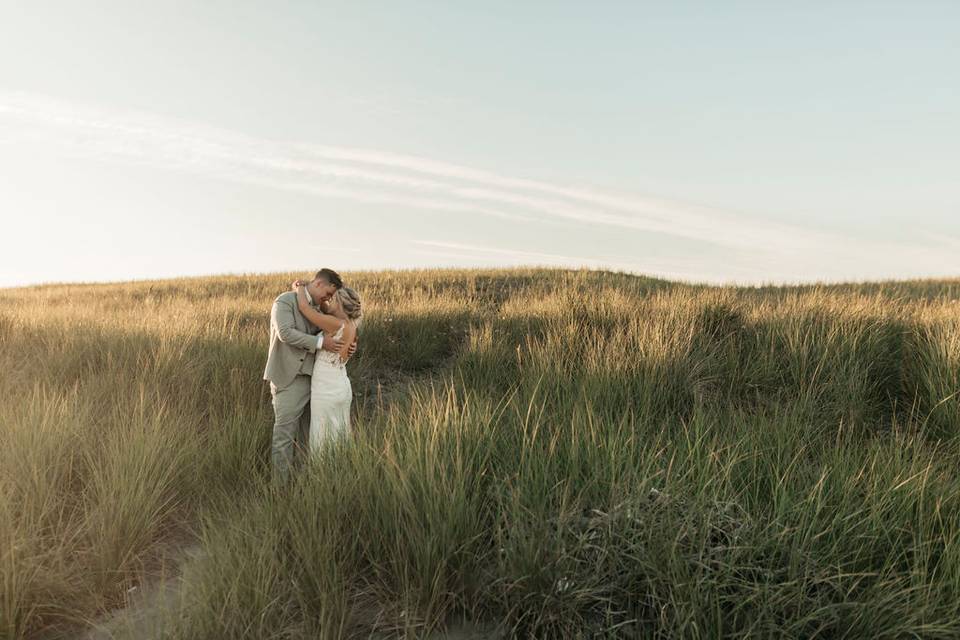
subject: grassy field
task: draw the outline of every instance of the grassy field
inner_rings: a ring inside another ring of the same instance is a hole
[[[361,346],[349,369],[356,396],[353,439],[305,466],[292,493],[279,495],[269,487],[270,397],[262,378],[271,301],[297,274],[0,290],[0,639],[75,633],[125,602],[131,588],[166,571],[177,548],[198,544],[203,553],[184,565],[178,603],[166,609],[157,638],[425,637],[462,618],[497,626],[512,637],[771,638],[958,638],[960,626],[960,281],[744,289],[700,287],[614,273],[550,270],[358,272],[344,276],[365,298]]]

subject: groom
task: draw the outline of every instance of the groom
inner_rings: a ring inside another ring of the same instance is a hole
[[[295,450],[306,446],[309,434],[310,414],[311,376],[317,349],[337,352],[343,347],[342,340],[326,336],[303,316],[298,307],[296,292],[288,291],[278,296],[272,305],[271,314],[269,352],[263,379],[269,381],[275,417],[273,429],[271,461],[274,479],[282,482],[288,479],[294,464]],[[305,287],[308,300],[311,305],[323,312],[323,305],[344,285],[336,271],[325,268],[319,271]],[[357,345],[355,340],[348,351],[352,355]]]

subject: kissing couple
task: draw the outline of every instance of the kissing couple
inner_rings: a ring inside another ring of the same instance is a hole
[[[274,300],[271,311],[269,351],[263,378],[269,381],[275,418],[273,427],[271,460],[273,479],[282,483],[287,481],[299,458],[298,451],[314,452],[334,438],[349,436],[352,388],[344,365],[356,350],[358,329],[362,318],[360,297],[355,290],[344,285],[340,276],[333,270],[325,268],[318,271],[311,281],[293,281],[292,290],[281,294]]]

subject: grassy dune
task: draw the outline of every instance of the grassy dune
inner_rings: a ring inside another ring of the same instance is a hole
[[[183,567],[181,598],[165,614],[156,635],[168,638],[368,637],[371,632],[423,637],[461,618],[498,625],[503,635],[520,637],[805,638],[960,638],[960,281],[752,289],[698,287],[620,274],[548,270],[361,272],[345,276],[362,294],[367,313],[358,354],[348,367],[356,392],[354,438],[304,467],[292,495],[277,495],[267,484],[272,413],[263,372],[270,302],[296,274],[188,279],[113,285],[55,286],[0,292],[0,638],[40,637],[81,629],[124,601],[130,588],[168,569],[174,550],[198,543],[204,552]]]

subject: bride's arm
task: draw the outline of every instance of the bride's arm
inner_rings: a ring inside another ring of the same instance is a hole
[[[297,289],[297,299],[299,309],[306,319],[319,328],[326,334],[331,335],[337,331],[342,323],[342,321],[334,316],[322,313],[310,306],[307,300],[305,287],[300,285]]]
[[[342,337],[344,344],[339,353],[340,353],[341,361],[346,363],[354,353],[356,349],[357,339],[357,334],[356,327],[350,323],[348,323],[344,328],[344,332]]]

